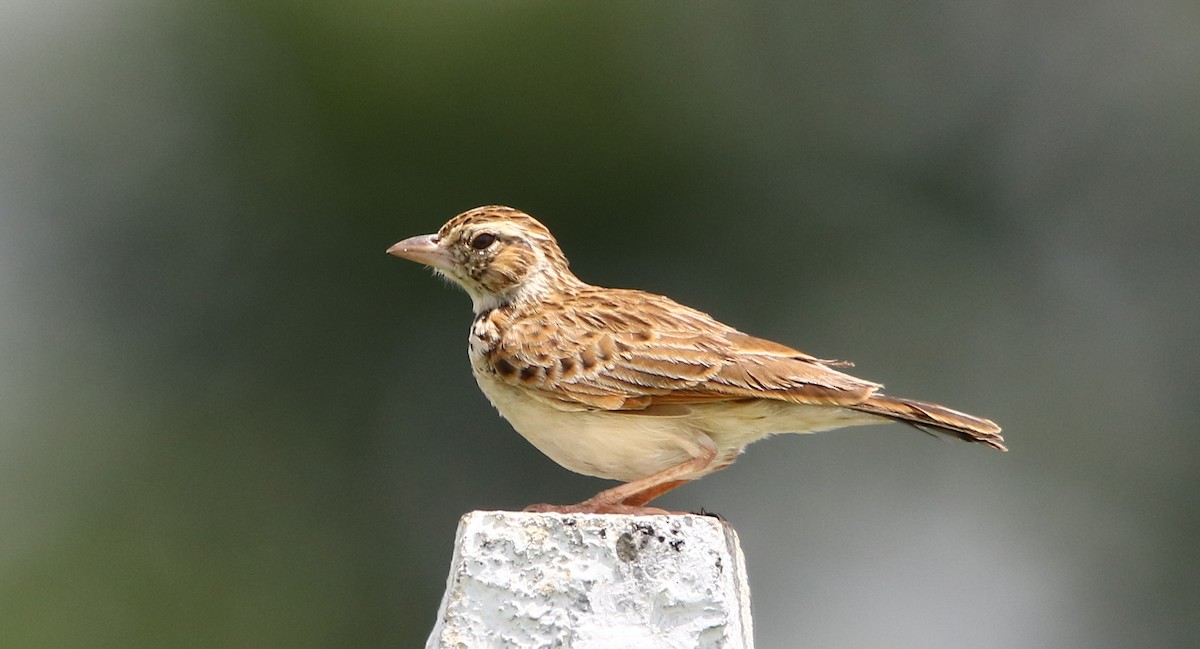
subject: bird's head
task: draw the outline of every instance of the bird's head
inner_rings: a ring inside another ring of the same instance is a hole
[[[484,206],[467,211],[451,219],[435,234],[415,236],[398,242],[386,251],[390,254],[429,266],[436,272],[464,288],[472,299],[476,313],[504,304],[526,300],[536,300],[552,291],[580,283],[568,269],[568,263],[551,232],[541,223],[519,210],[502,206]]]

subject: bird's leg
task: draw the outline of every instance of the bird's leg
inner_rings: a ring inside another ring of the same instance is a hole
[[[670,514],[666,510],[644,506],[652,499],[691,480],[695,476],[703,474],[715,457],[715,450],[706,449],[704,455],[690,459],[680,464],[651,475],[605,490],[578,504],[562,506],[543,504],[527,506],[524,511],[541,512],[572,513],[653,514]]]
[[[651,489],[647,489],[641,492],[627,497],[621,501],[621,504],[632,506],[643,506],[652,500],[670,491],[691,481],[691,479],[682,479],[661,484]],[[732,464],[732,459],[706,471],[705,475],[721,470]]]
[[[690,480],[674,480],[643,491],[624,498],[620,504],[625,505],[639,507],[645,505],[655,498],[662,495],[667,492],[687,483]]]

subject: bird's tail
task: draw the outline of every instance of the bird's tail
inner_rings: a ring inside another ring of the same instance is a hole
[[[986,445],[1001,451],[1007,451],[999,426],[991,421],[947,408],[937,404],[881,395],[874,395],[863,402],[850,407],[859,411],[880,416],[907,424],[925,432],[946,434],[967,441]]]

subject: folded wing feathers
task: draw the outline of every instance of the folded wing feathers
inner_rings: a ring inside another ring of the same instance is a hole
[[[542,319],[513,323],[501,347],[510,366],[518,368],[503,378],[545,391],[549,397],[562,401],[573,400],[593,408],[618,409],[644,407],[650,403],[685,403],[750,398],[769,398],[804,404],[851,405],[863,402],[881,386],[831,369],[836,362],[820,359],[786,346],[739,332],[700,312],[682,306],[660,296],[635,292],[623,292],[627,299],[637,301],[636,314],[595,296],[583,296],[575,309],[560,310],[561,320],[553,323]]]

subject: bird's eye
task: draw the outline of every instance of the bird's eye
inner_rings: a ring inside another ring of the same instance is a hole
[[[470,245],[473,249],[480,250],[486,249],[496,241],[496,235],[489,233],[482,233],[477,235],[471,240]]]

